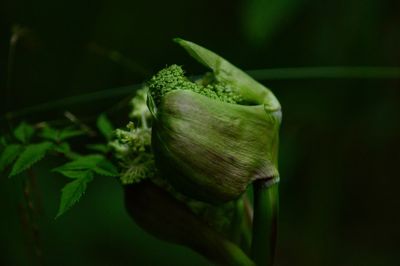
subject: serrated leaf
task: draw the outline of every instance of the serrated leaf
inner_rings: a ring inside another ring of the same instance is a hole
[[[76,129],[75,129],[68,128],[64,129],[59,133],[59,137],[58,138],[60,141],[68,139],[74,137],[82,135],[85,133],[84,131]]]
[[[59,131],[55,129],[48,126],[46,126],[41,130],[40,135],[41,137],[46,139],[54,141],[58,141],[59,135]]]
[[[93,174],[90,172],[86,172],[86,175],[71,182],[64,186],[63,190],[62,188],[61,199],[59,209],[57,214],[56,217],[57,218],[63,214],[68,210],[75,204],[78,202],[81,197],[85,192],[87,187],[87,183],[91,181],[93,178]]]
[[[1,172],[10,164],[17,158],[23,148],[22,145],[18,144],[13,144],[6,146],[0,156],[0,172]]]
[[[60,130],[55,129],[50,127],[51,126],[47,126],[42,129],[42,130],[40,134],[41,137],[47,139],[57,142],[65,140],[74,137],[79,136],[85,134],[82,130],[70,128],[67,128]]]
[[[104,157],[100,155],[89,155],[87,156],[83,156],[78,158],[71,162],[69,162],[61,166],[54,169],[52,170],[59,172],[63,171],[90,170],[94,169],[97,165],[97,164],[103,160],[104,160]]]
[[[81,157],[81,155],[72,151],[69,144],[66,142],[62,142],[53,147],[53,150],[59,153],[61,153],[66,157],[70,159],[76,159]]]
[[[153,177],[155,174],[155,168],[154,161],[153,157],[145,154],[141,154],[137,159],[139,160],[131,163],[125,170],[121,175],[120,180],[124,185],[131,184],[139,183],[143,180]]]
[[[6,138],[3,136],[0,138],[0,145],[5,147],[7,144]]]
[[[97,121],[97,126],[100,131],[105,138],[109,140],[112,136],[114,131],[114,128],[110,121],[105,114],[101,114],[98,118]]]
[[[27,143],[29,141],[32,136],[34,132],[34,128],[30,125],[25,122],[21,122],[18,126],[14,131],[14,134],[15,138],[23,143]]]
[[[86,145],[87,148],[91,150],[103,153],[106,153],[110,151],[110,147],[108,145],[104,144],[90,144]]]
[[[53,144],[49,142],[42,142],[44,143],[35,144],[31,144],[27,146],[26,147],[22,152],[14,164],[10,174],[9,177],[15,176],[16,175],[29,168],[34,164],[43,158],[48,150],[53,146]]]
[[[84,156],[77,159],[71,162],[65,164],[59,167],[53,169],[53,171],[58,172],[68,177],[73,178],[80,178],[83,172],[92,171],[100,175],[109,176],[116,176],[119,174],[117,168],[110,162],[100,155],[87,155],[89,156]]]
[[[71,150],[70,145],[66,142],[62,142],[64,143],[61,143],[56,146],[54,146],[54,150],[57,152],[59,152],[65,154],[71,152]]]
[[[83,178],[88,174],[86,173],[91,171],[89,170],[80,170],[62,169],[56,169],[55,171],[69,178],[77,179],[78,178]]]
[[[98,166],[94,168],[93,171],[98,174],[101,175],[107,176],[114,177],[119,175],[117,168],[110,162],[106,160],[103,160],[96,165]]]

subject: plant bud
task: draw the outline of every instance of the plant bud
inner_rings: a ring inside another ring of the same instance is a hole
[[[190,42],[177,40],[193,56],[199,61],[212,69],[212,82],[208,84],[202,84],[206,79],[197,83],[191,82],[183,76],[183,71],[176,66],[172,66],[159,72],[149,83],[148,106],[154,118],[152,132],[152,143],[156,164],[160,174],[170,181],[173,186],[182,193],[199,200],[216,203],[229,201],[239,197],[254,180],[263,179],[275,182],[278,177],[277,163],[278,133],[281,117],[280,106],[274,95],[270,91],[224,59],[209,50]]]
[[[162,100],[157,111],[157,118],[153,125],[152,142],[157,166],[163,175],[168,177],[172,184],[183,193],[198,199],[211,202],[223,202],[235,199],[245,191],[249,183],[257,179],[264,179],[276,177],[278,173],[274,163],[278,141],[277,128],[279,120],[278,114],[266,113],[263,106],[248,106],[226,103],[215,100],[191,91],[178,90],[168,93]]]

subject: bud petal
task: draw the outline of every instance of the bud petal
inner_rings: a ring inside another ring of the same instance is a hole
[[[191,91],[175,90],[165,95],[158,107],[157,116],[153,124],[152,145],[155,152],[156,163],[164,176],[168,177],[171,183],[183,193],[195,198],[211,202],[222,202],[231,200],[236,198],[246,190],[248,184],[257,179],[275,178],[278,174],[276,167],[276,153],[278,141],[279,112],[273,113],[267,113],[262,105],[254,106],[247,106],[222,102],[207,97]]]
[[[180,39],[175,40],[198,61],[213,71],[195,84],[185,77],[182,69],[175,65],[161,71],[149,81],[148,106],[153,116],[152,143],[156,163],[161,175],[170,181],[180,192],[196,199],[211,202],[225,202],[239,197],[253,180],[262,179],[275,183],[278,178],[277,162],[278,132],[281,119],[281,106],[271,91],[220,56],[194,43]]]

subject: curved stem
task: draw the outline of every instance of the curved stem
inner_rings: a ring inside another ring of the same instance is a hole
[[[251,257],[257,266],[269,266],[273,265],[275,252],[277,233],[278,210],[279,202],[278,183],[270,184],[263,180],[258,180],[253,183],[254,193],[254,210],[253,233],[251,252]]]
[[[125,186],[125,205],[128,212],[139,226],[154,236],[165,241],[182,245],[188,247],[202,255],[206,258],[218,265],[235,266],[255,266],[252,260],[236,245],[224,237],[205,223],[195,215],[191,211],[185,204],[179,201],[163,189],[149,181],[142,181],[142,183]]]

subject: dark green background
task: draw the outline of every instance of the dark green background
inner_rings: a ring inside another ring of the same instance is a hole
[[[4,0],[0,2],[0,112],[2,117],[7,112],[69,96],[140,83],[165,65],[175,63],[183,65],[189,74],[198,74],[205,70],[170,40],[178,36],[204,45],[244,69],[313,66],[400,66],[400,2],[378,0],[322,1],[318,0],[180,1],[38,1]],[[281,182],[281,212],[276,265],[398,265],[400,253],[399,171],[400,157],[400,79],[319,79],[271,80],[264,83],[275,92],[283,107],[280,160]],[[67,180],[48,171],[49,167],[61,162],[46,160],[34,169],[38,174],[45,214],[38,221],[45,265],[208,265],[207,261],[187,249],[159,241],[139,229],[128,217],[123,206],[122,189],[116,180],[99,177],[90,185],[87,193],[78,205],[58,220],[54,220],[59,200],[59,191]],[[1,175],[0,265],[35,265],[29,254],[31,246],[21,226],[17,208],[21,192],[18,179],[26,178],[22,175],[12,181]],[[69,110],[90,124],[100,111],[108,110],[125,97],[111,97],[26,116],[25,120],[36,122],[47,119],[63,119],[63,110]],[[15,47],[12,71],[7,89],[7,61],[9,57],[9,42],[14,24],[25,28]],[[111,116],[116,125],[126,124],[127,118],[122,110]],[[22,118],[1,121],[2,132],[17,124]],[[110,56],[115,50],[123,57]]]

